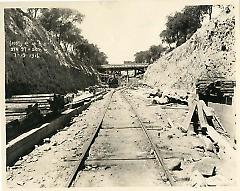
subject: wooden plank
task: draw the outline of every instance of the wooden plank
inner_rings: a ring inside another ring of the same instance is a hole
[[[5,114],[6,118],[8,116],[21,116],[19,117],[27,115],[26,111],[25,113],[7,113]]]
[[[216,115],[214,115],[213,118],[218,124],[222,130],[226,133],[227,133],[226,129],[225,129]]]
[[[22,118],[23,117],[25,116],[6,116],[6,122],[9,123],[10,122],[18,119],[18,120]]]
[[[206,116],[212,118],[214,114],[213,112],[213,108],[206,106],[205,102],[201,100],[199,101],[202,101],[203,111]]]
[[[22,95],[15,95],[11,97],[14,98],[31,98],[36,97],[34,98],[47,97],[53,97],[54,95],[54,93],[50,93],[52,94],[36,94]]]
[[[222,136],[211,126],[209,126],[208,129],[208,134],[215,143],[217,143],[220,148],[219,153],[220,158],[222,158],[222,159],[226,157],[227,156],[228,156],[227,160],[228,158],[229,160],[229,156],[232,155],[235,149],[235,145],[232,145],[227,139]],[[225,149],[222,149],[223,148]]]
[[[5,111],[5,113],[14,113],[18,112],[19,113],[26,112],[26,108],[6,108]]]
[[[163,109],[181,109],[188,110],[188,107],[178,106],[159,106]],[[154,105],[158,105],[156,104],[154,104]],[[152,104],[152,105],[153,105],[153,104]]]
[[[30,105],[35,105],[31,103],[18,103],[20,104],[16,103],[5,103],[6,108],[26,108]]]
[[[46,99],[42,100],[14,100],[10,99],[12,100],[6,100],[5,103],[14,103],[18,104],[27,103],[33,103],[31,104],[38,103],[48,103],[48,102]]]
[[[207,128],[208,125],[205,117],[203,111],[203,102],[201,99],[199,102],[198,100],[197,107],[198,119],[199,119],[201,130],[204,132],[206,132]]]
[[[193,114],[196,109],[197,103],[197,102],[195,99],[192,104],[186,117],[184,121],[184,123],[183,127],[182,127],[185,132],[187,132],[189,128]]]
[[[171,119],[169,118],[167,118],[167,120],[170,126],[173,128],[175,127]]]
[[[26,110],[17,110],[15,111],[11,110],[7,110],[6,109],[5,114],[18,113],[26,113]]]

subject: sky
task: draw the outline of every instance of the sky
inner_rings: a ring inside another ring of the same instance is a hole
[[[159,35],[165,28],[165,24],[167,20],[167,16],[176,12],[184,8],[184,3],[179,3],[179,1],[165,0],[134,1],[133,1],[129,0],[130,1],[118,1],[96,2],[89,2],[80,4],[79,6],[75,8],[86,16],[80,26],[83,36],[91,43],[97,44],[97,45],[107,56],[110,64],[122,64],[126,60],[134,61],[134,54],[139,51],[148,49],[152,45],[159,45],[161,42]]]

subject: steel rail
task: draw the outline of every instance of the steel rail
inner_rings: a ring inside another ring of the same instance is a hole
[[[79,170],[82,166],[84,162],[84,160],[87,156],[88,152],[96,137],[99,131],[102,124],[102,122],[107,111],[107,109],[111,101],[111,99],[115,91],[114,89],[111,93],[110,91],[109,99],[108,97],[107,103],[98,123],[94,132],[91,136],[89,140],[86,144],[83,149],[82,154],[78,161],[78,162],[72,172],[68,179],[65,187],[71,187],[73,182],[74,181]]]
[[[163,159],[159,150],[149,134],[147,129],[140,118],[138,114],[130,102],[122,92],[123,91],[120,91],[122,96],[130,106],[133,112],[136,116],[143,130],[151,145],[154,151],[155,156],[163,170],[171,186],[173,186],[175,185],[175,181],[170,173],[168,169],[164,163]]]

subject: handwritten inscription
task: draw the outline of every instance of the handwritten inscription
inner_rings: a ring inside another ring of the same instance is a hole
[[[40,43],[42,42],[38,40],[36,41],[28,41],[24,42],[18,41],[10,41],[9,46],[10,44],[10,50],[13,54],[14,57],[19,57],[24,58],[28,57],[29,58],[38,58],[40,57],[42,53],[46,53],[47,51],[46,47],[46,43]]]

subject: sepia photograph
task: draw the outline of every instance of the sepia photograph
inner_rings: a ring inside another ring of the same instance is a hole
[[[2,167],[3,171],[1,177],[4,188],[8,190],[21,189],[50,189],[119,187],[126,188],[142,187],[187,188],[238,188],[240,179],[238,158],[239,148],[239,133],[237,116],[237,76],[239,61],[239,1],[205,1],[201,2],[169,0],[118,0],[97,0],[93,1],[18,2],[0,3],[2,12],[2,68],[3,100],[1,105],[3,113],[1,117]]]

